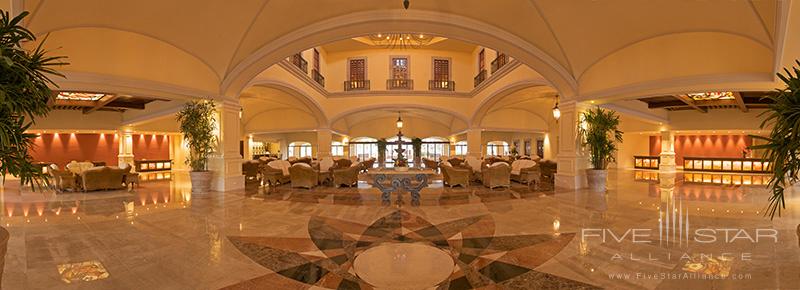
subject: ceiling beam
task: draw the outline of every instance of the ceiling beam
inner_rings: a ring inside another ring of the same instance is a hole
[[[742,96],[739,92],[733,92],[734,97],[736,104],[742,112],[748,112],[748,109],[744,102],[744,100]]]
[[[697,105],[694,100],[692,100],[689,96],[683,95],[676,95],[675,98],[676,98],[683,102],[687,105],[694,109],[703,113],[707,113],[707,108],[704,108]]]
[[[100,100],[98,100],[94,106],[90,108],[83,109],[83,114],[88,114],[98,110],[102,108],[119,97],[119,95],[106,95]]]

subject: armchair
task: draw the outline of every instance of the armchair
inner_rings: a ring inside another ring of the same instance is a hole
[[[75,174],[67,170],[60,170],[56,164],[51,164],[48,172],[53,178],[55,189],[59,192],[69,189],[73,191],[78,191],[78,183]]]
[[[245,178],[245,184],[260,183],[259,170],[259,161],[254,160],[252,161],[245,161],[242,165],[242,171]]]
[[[333,185],[336,187],[343,185],[350,187],[357,184],[358,180],[358,174],[362,168],[359,162],[349,167],[345,168],[339,168],[333,169],[332,176],[333,174]]]
[[[457,185],[464,187],[469,186],[469,182],[471,175],[471,170],[466,168],[456,168],[452,166],[447,163],[441,165],[443,180],[444,184],[450,186],[451,188]]]
[[[541,171],[539,165],[535,161],[531,160],[520,159],[513,162],[511,166],[511,179],[520,183],[526,184],[530,184],[532,181],[538,185],[541,175]]]
[[[300,187],[310,189],[316,186],[319,182],[318,178],[318,174],[311,166],[306,163],[300,162],[293,165],[289,168],[290,173],[291,185],[294,188]]]
[[[425,158],[423,158],[422,161],[426,168],[431,169],[435,170],[436,172],[439,168],[439,162],[437,162],[437,161]]]
[[[482,179],[484,186],[488,187],[492,189],[498,187],[510,187],[510,183],[511,167],[507,163],[503,162],[497,162],[483,169],[482,174]]]
[[[367,171],[373,168],[374,164],[376,160],[375,158],[370,158],[361,163],[362,171],[366,172]]]
[[[284,160],[275,160],[270,162],[265,166],[262,167],[261,170],[263,181],[267,184],[274,186],[278,184],[284,184],[290,182],[290,174],[289,169],[290,165],[288,161]]]
[[[334,168],[340,169],[342,168],[346,168],[350,167],[353,163],[353,161],[349,159],[339,159],[335,160],[335,164],[336,164]]]

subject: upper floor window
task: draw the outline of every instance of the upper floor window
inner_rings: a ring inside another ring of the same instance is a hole
[[[355,58],[349,60],[349,67],[348,65],[349,74],[348,76],[350,81],[357,81],[366,80],[366,58]]]
[[[390,71],[392,79],[409,79],[409,57],[391,57],[391,66]]]
[[[478,55],[478,70],[479,72],[485,70],[485,49],[481,49],[481,50]]]
[[[433,81],[449,81],[451,77],[450,74],[450,59],[436,58],[433,61]]]
[[[318,72],[320,72],[320,55],[319,51],[315,48],[314,50],[313,48],[313,69],[317,71]]]

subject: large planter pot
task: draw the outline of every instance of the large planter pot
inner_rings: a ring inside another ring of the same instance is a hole
[[[10,236],[9,232],[4,228],[0,226],[0,288],[2,284],[2,279],[4,266],[5,262],[5,255],[6,257],[8,243]]]
[[[211,183],[211,171],[191,171],[190,176],[192,187],[192,193],[207,193],[210,191]]]
[[[606,170],[587,169],[586,171],[588,184],[589,189],[598,192],[605,192],[607,188],[607,181],[608,171]]]

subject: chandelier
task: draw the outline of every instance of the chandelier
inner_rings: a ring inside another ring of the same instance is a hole
[[[429,44],[433,41],[434,37],[420,33],[419,34],[405,33],[381,33],[377,34],[371,35],[368,38],[371,43],[376,46],[381,46],[388,49],[404,49],[411,48],[415,49]]]
[[[57,93],[56,99],[60,100],[79,101],[97,101],[101,99],[106,96],[106,94],[100,93],[75,92],[62,92]]]

